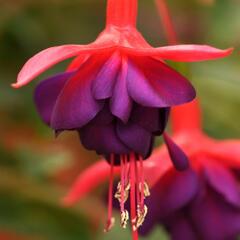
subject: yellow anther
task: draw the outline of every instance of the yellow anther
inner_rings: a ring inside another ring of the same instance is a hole
[[[115,224],[115,219],[113,216],[110,220],[110,221],[107,222],[107,225],[105,229],[104,228],[104,232],[109,232],[111,229]]]
[[[125,188],[124,187],[124,192],[123,196],[124,196],[123,202],[125,203],[127,200],[129,196],[130,185],[129,182]],[[118,200],[121,204],[121,182],[119,182],[117,188],[117,190],[114,196],[117,200],[118,198]]]
[[[143,208],[143,210],[139,204],[137,207],[137,221],[136,225],[138,229],[143,223],[147,214],[148,210],[147,206],[145,204]]]
[[[127,210],[125,210],[121,212],[121,214],[120,225],[124,228],[126,228],[128,220],[129,220],[129,214]]]
[[[144,180],[144,198],[151,196],[150,195],[150,193],[148,185]],[[141,193],[142,186],[141,182],[140,184],[139,182],[139,189]]]

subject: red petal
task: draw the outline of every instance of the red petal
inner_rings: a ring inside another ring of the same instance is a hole
[[[215,158],[215,159],[225,163],[227,166],[235,168],[234,167],[240,168],[240,140],[226,140],[224,141],[216,141],[216,142],[215,146],[210,148],[208,151],[209,154]]]
[[[202,126],[202,114],[200,106],[198,99],[196,99],[191,102],[177,106],[172,107],[171,112],[170,118],[171,120],[171,127],[173,134],[177,133],[178,132],[187,132],[201,130]]]
[[[63,204],[67,206],[69,206],[73,204],[80,199],[85,196],[93,190],[98,186],[102,184],[110,178],[110,165],[105,161],[107,160],[101,160],[87,169],[82,173],[80,174],[75,182],[67,195],[63,200]],[[114,169],[114,173],[116,176],[119,175],[120,171],[119,167],[115,167]]]
[[[84,55],[80,55],[75,58],[70,64],[67,68],[66,70],[67,72],[70,71],[76,70],[86,61],[87,61],[90,56],[90,54],[82,54]]]
[[[106,50],[107,46],[101,46],[94,44],[91,44],[87,45],[65,45],[54,47],[49,48],[42,51],[31,58],[27,61],[18,75],[17,82],[17,83],[11,85],[16,88],[23,86],[32,80],[40,74],[52,66],[59,62],[71,57],[76,56],[83,53],[88,53],[93,51],[97,53],[98,51],[102,50]]]
[[[173,165],[168,154],[167,148],[164,146],[160,147],[159,147],[153,151],[152,155],[146,160],[144,162],[144,177],[150,188],[152,188],[163,175],[172,168],[173,168]]]
[[[179,45],[167,46],[156,48],[134,49],[127,49],[127,51],[134,53],[137,55],[143,55],[156,56],[160,57],[164,59],[175,61],[181,61],[185,62],[200,61],[215,59],[227,56],[231,54],[233,49],[231,48],[224,50],[218,49],[210,46],[204,45],[190,45],[186,44],[184,45]]]

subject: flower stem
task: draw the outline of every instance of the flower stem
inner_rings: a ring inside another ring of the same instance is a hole
[[[197,99],[195,99],[195,100],[189,103],[174,107],[172,107],[171,114],[171,125],[173,133],[173,134],[178,132],[181,131],[193,131],[200,130],[202,127],[202,115],[200,105]],[[159,15],[161,18],[162,22],[168,41],[169,44],[178,44],[177,36],[176,33],[173,22],[172,23],[171,15],[165,0],[155,0]]]
[[[157,7],[160,18],[161,18],[165,33],[167,37],[168,41],[169,44],[176,45],[177,43],[177,39],[175,29],[172,21],[171,16],[166,3],[165,0],[155,0],[155,3]]]
[[[177,133],[182,131],[187,132],[199,130],[202,128],[202,117],[200,105],[197,99],[196,99],[192,101],[192,102],[178,106],[172,108],[171,115],[171,126],[173,134]]]
[[[120,27],[126,27],[131,26],[135,27],[136,26],[137,8],[137,0],[108,0],[107,7],[107,25],[114,25]]]

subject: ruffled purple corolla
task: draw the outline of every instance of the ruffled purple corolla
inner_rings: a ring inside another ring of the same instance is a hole
[[[154,225],[159,224],[163,224],[170,234],[172,240],[235,240],[240,232],[240,192],[236,175],[228,169],[224,168],[220,164],[214,163],[204,167],[200,173],[190,169],[180,173],[174,170],[163,178],[155,187],[151,189],[151,195],[146,201],[149,210],[144,223],[139,230],[140,234],[147,235]],[[168,180],[167,183],[162,180]],[[170,182],[167,178],[171,178]]]
[[[145,159],[151,152],[154,140],[154,135],[161,135],[165,128],[169,113],[171,102],[186,101],[194,97],[195,91],[187,80],[175,71],[164,64],[152,59],[148,59],[151,64],[145,64],[140,61],[136,65],[136,60],[130,58],[128,61],[120,62],[122,59],[116,53],[109,58],[99,60],[101,56],[87,59],[83,65],[77,70],[64,73],[49,78],[39,83],[36,88],[34,97],[37,108],[44,122],[58,133],[64,130],[78,130],[82,143],[87,149],[97,151],[97,153],[105,155],[116,154],[127,154],[134,152],[141,154]],[[162,89],[164,96],[157,94],[152,96],[153,89],[150,84],[151,81],[159,83],[158,90]],[[179,95],[179,93],[172,96],[174,89],[180,89],[180,84],[182,88],[188,89],[185,94]],[[155,69],[152,67],[155,63]],[[165,90],[166,85],[169,88]]]

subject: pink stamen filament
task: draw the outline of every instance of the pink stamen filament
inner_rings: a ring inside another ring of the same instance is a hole
[[[124,212],[124,198],[125,182],[124,184],[125,176],[125,165],[122,153],[120,156],[121,168],[121,205],[120,203],[121,212]]]
[[[131,189],[130,196],[131,214],[132,228],[133,236],[133,240],[138,240],[138,234],[136,226],[136,205],[135,186],[136,182],[135,181],[135,164],[136,158],[134,153],[130,153],[130,177]]]
[[[128,159],[128,155],[126,153],[124,158],[125,168],[125,178],[124,182],[126,186],[128,183],[128,181],[129,177],[128,179],[129,173]]]
[[[108,203],[108,216],[106,228],[106,231],[109,231],[111,226],[112,218],[112,206],[113,190],[113,183],[114,167],[114,154],[111,154],[110,159],[111,168],[110,169],[110,179],[109,186]]]
[[[135,163],[135,167],[136,181],[136,187],[137,185],[136,191],[137,201],[137,205],[138,207],[140,203],[140,199],[139,186],[139,179],[138,164],[136,160]]]
[[[144,176],[143,163],[143,159],[141,155],[139,155],[140,165],[140,174],[141,190],[141,210],[145,209],[144,208]]]

